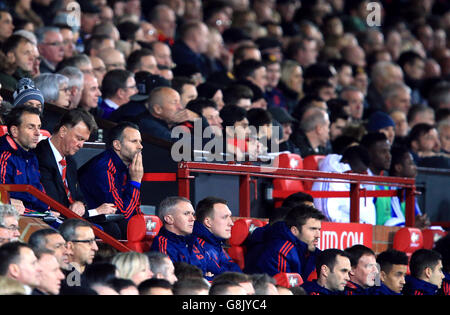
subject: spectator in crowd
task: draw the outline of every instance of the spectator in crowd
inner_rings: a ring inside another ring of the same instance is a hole
[[[287,151],[291,152],[295,150],[291,141],[289,140],[292,133],[292,128],[293,123],[297,122],[297,120],[289,114],[287,110],[283,108],[272,107],[267,110],[272,114],[273,119],[277,121],[281,126],[279,130],[280,138],[278,142],[279,148],[279,152]]]
[[[351,272],[349,273],[350,279],[345,287],[344,294],[349,295],[365,295],[368,289],[373,287],[376,283],[378,272],[375,254],[371,249],[363,245],[357,244],[344,250],[349,256],[351,264]]]
[[[285,56],[288,59],[296,61],[299,65],[303,67],[307,67],[311,65],[316,63],[318,55],[318,45],[316,41],[312,38],[304,37],[304,38],[292,40],[288,45],[286,49]]]
[[[85,270],[82,275],[82,286],[95,292],[99,295],[118,295],[118,293],[114,288],[112,284],[113,279],[115,279],[117,271],[115,266],[108,262],[100,262],[98,263],[92,263],[86,266]]]
[[[156,41],[152,43],[151,47],[158,66],[165,66],[170,68],[174,67],[174,63],[172,59],[172,53],[170,47],[166,43],[158,41]]]
[[[142,141],[139,129],[136,125],[128,122],[124,122],[117,125],[110,130],[106,142],[107,150],[94,157],[82,166],[78,172],[80,186],[89,209],[95,209],[104,204],[113,204],[114,208],[109,207],[108,213],[122,214],[124,218],[116,220],[117,226],[112,236],[118,239],[127,239],[127,222],[133,215],[140,214],[140,195],[141,181],[143,176],[142,151]]]
[[[58,295],[60,291],[62,281],[65,277],[61,270],[58,262],[52,251],[45,248],[44,250],[36,252],[38,263],[42,271],[40,277],[38,286],[33,290],[32,295]]]
[[[173,286],[167,280],[163,279],[151,278],[153,279],[148,279],[144,281],[138,286],[139,294],[140,295],[173,295]]]
[[[401,295],[402,290],[405,284],[405,277],[407,273],[408,263],[408,259],[407,255],[403,252],[392,249],[390,249],[380,253],[377,257],[377,262],[380,267],[380,279],[381,281],[380,286],[375,286],[369,289],[368,292],[369,295]]]
[[[353,86],[347,86],[342,89],[339,97],[348,102],[348,110],[347,114],[349,114],[352,121],[359,122],[362,120],[364,112],[364,94],[357,88]]]
[[[3,43],[2,44],[13,34],[14,26],[13,22],[13,18],[8,10],[3,9],[1,10],[0,11],[0,21],[1,25],[0,38],[0,43]]]
[[[147,71],[154,75],[160,75],[159,71],[158,66],[156,59],[151,50],[143,48],[138,50],[133,51],[127,58],[127,70],[136,74],[137,72],[142,71]]]
[[[22,284],[23,284],[26,290],[27,294],[31,294],[32,290],[39,285],[42,270],[34,253],[30,246],[24,243],[18,242],[11,242],[0,246],[0,276],[4,276],[16,280]]]
[[[30,77],[35,59],[34,52],[34,44],[26,38],[20,35],[12,35],[2,44],[2,51],[6,57],[6,59],[2,66],[0,73],[0,83],[2,84],[2,88],[14,93],[19,80],[24,77]]]
[[[20,106],[12,109],[6,118],[8,130],[9,133],[0,138],[0,150],[1,154],[0,163],[5,172],[1,179],[1,184],[28,184],[33,186],[43,192],[44,190],[40,180],[40,175],[38,169],[38,160],[32,149],[36,148],[39,141],[41,123],[39,110],[32,107]],[[36,212],[45,212],[49,210],[49,206],[30,194],[23,192],[10,192],[11,204],[15,206],[19,214]]]
[[[450,154],[450,119],[446,118],[448,119],[444,119],[437,124],[438,134],[439,132],[439,137],[441,145],[441,152],[446,154]]]
[[[126,58],[124,54],[120,51],[114,48],[108,47],[110,48],[105,48],[99,51],[98,55],[96,56],[99,57],[104,62],[106,69],[107,72],[117,69],[124,70],[126,69]]]
[[[403,52],[399,57],[398,62],[404,73],[404,78],[405,84],[409,86],[411,90],[411,98],[413,103],[415,104],[423,102],[423,98],[420,92],[421,81],[424,77],[425,73],[425,59],[416,52],[412,50],[408,50]]]
[[[121,106],[129,102],[131,96],[137,93],[138,91],[133,73],[127,70],[115,69],[107,72],[103,79],[102,88],[102,101],[98,106],[103,110],[103,114],[102,118],[108,119],[112,112],[116,110]]]
[[[359,146],[351,146],[344,151],[342,155],[336,154],[329,154],[319,163],[319,171],[330,172],[337,172],[341,173],[348,172],[363,174],[367,172],[370,160],[367,150]],[[314,198],[314,204],[331,222],[350,222],[350,198]],[[376,224],[376,211],[373,202],[373,198],[369,197],[365,200],[360,199],[360,223]],[[350,189],[350,183],[327,182],[315,181],[312,187],[312,191],[341,191]],[[369,190],[373,190],[373,185],[364,184],[364,187]]]
[[[71,270],[71,266],[69,264],[69,252],[67,248],[65,240],[58,230],[49,228],[45,229],[41,229],[36,231],[31,234],[28,240],[28,243],[32,248],[35,252],[40,252],[46,250],[52,251],[58,262],[59,266],[63,271],[65,273]]]
[[[173,45],[176,33],[176,26],[177,28],[176,19],[176,15],[174,11],[167,5],[163,4],[159,4],[154,7],[149,13],[148,18],[148,22],[152,24],[156,29],[158,33],[158,40]]]
[[[193,22],[189,22],[182,26],[178,35],[179,35],[180,40],[173,45],[172,50],[173,61],[178,65],[191,64],[197,66],[204,78],[209,76],[206,56],[204,55],[207,51],[208,46],[208,37],[209,31],[207,26],[203,23],[199,21],[195,21]]]
[[[153,278],[164,279],[173,285],[179,280],[175,274],[175,268],[173,263],[171,259],[166,255],[160,252],[155,252],[150,252],[146,253],[147,256],[150,263],[150,267],[153,274]]]
[[[52,133],[54,128],[61,118],[65,111],[69,109],[70,101],[70,95],[69,80],[66,76],[56,73],[44,73],[35,78],[36,88],[41,91],[45,101],[42,114],[42,128]]]
[[[284,60],[281,65],[281,74],[280,81],[278,87],[281,91],[286,99],[286,103],[288,112],[292,112],[292,111],[297,104],[300,99],[304,96],[303,87],[303,82],[304,80],[302,67],[296,62],[292,60]]]
[[[82,274],[87,266],[87,265],[92,264],[95,254],[98,250],[98,248],[92,226],[89,222],[79,219],[66,219],[59,227],[59,231],[65,240],[69,255],[69,262],[76,271]]]
[[[234,271],[241,272],[241,270],[224,249],[225,241],[231,237],[231,230],[233,223],[231,216],[232,214],[227,205],[227,201],[223,199],[215,197],[208,197],[199,201],[196,208],[196,219],[191,237],[196,238],[200,245],[199,249],[207,261],[208,271],[214,276],[222,273],[226,271]]]
[[[408,136],[409,129],[407,119],[407,115],[403,112],[399,110],[394,110],[389,114],[395,124],[395,134],[396,138],[395,139],[396,143],[400,141],[403,143],[405,141],[407,134]]]
[[[183,108],[186,108],[186,106],[190,101],[194,100],[198,97],[198,93],[197,88],[194,81],[186,77],[175,77],[172,81],[172,88],[176,90],[179,93],[180,97],[180,101]]]
[[[134,282],[128,279],[116,278],[115,278],[111,281],[115,291],[116,291],[121,295],[139,295],[139,292],[137,287],[134,283]]]
[[[209,291],[210,287],[208,283],[203,279],[189,279],[185,280],[178,281],[174,284],[173,289],[173,294],[176,295],[209,295]]]
[[[390,151],[392,145],[389,141],[385,134],[380,132],[372,132],[365,135],[361,141],[361,145],[366,148],[369,155],[370,162],[368,171],[369,175],[374,175],[379,176],[384,174],[384,172],[389,170],[391,162],[392,157]]]
[[[220,283],[229,281],[237,284],[241,287],[245,289],[246,295],[254,295],[255,293],[252,280],[251,275],[246,274],[237,272],[227,271],[215,277],[212,283],[212,285]]]
[[[383,109],[387,114],[395,110],[399,110],[407,114],[411,106],[411,89],[405,84],[401,82],[397,82],[386,86],[383,91],[382,94],[384,101],[384,105]]]
[[[325,218],[323,214],[313,207],[305,205],[301,205],[290,210],[283,221],[275,223],[267,231],[266,235],[268,242],[266,246],[261,253],[253,253],[259,257],[246,260],[246,267],[244,271],[251,273],[266,273],[273,276],[281,272],[290,272],[299,273],[303,279],[307,279],[314,270],[316,257],[320,251],[317,247],[318,246],[319,232],[321,225],[321,221]]]
[[[122,278],[132,280],[135,285],[138,286],[144,281],[153,277],[154,274],[150,268],[150,264],[148,259],[146,255],[141,253],[133,252],[124,252],[116,254],[112,259],[111,262],[116,268],[119,277]]]
[[[374,111],[383,109],[384,104],[382,94],[384,89],[389,85],[394,83],[403,82],[403,72],[400,66],[394,63],[387,61],[378,61],[372,68],[371,75],[372,81],[368,87],[368,91],[367,100],[370,106],[370,109]]]
[[[218,108],[216,104],[213,100],[202,98],[198,98],[195,100],[191,101],[187,104],[186,108],[204,117],[211,128],[210,132],[217,137],[222,137],[223,133],[222,134],[223,128],[222,123],[223,121],[220,116]]]
[[[179,281],[187,280],[195,278],[201,278],[203,281],[203,274],[201,269],[196,266],[189,264],[185,262],[176,262],[173,264],[175,269],[174,273],[178,280]]]
[[[81,97],[79,107],[90,113],[95,117],[99,117],[99,118],[103,115],[103,111],[98,105],[99,97],[101,96],[101,92],[99,88],[99,84],[97,78],[92,74],[84,74],[84,83]]]
[[[444,277],[443,271],[442,258],[441,254],[433,250],[423,249],[419,249],[412,254],[410,261],[410,275],[406,279],[406,283],[402,291],[404,295],[436,295],[439,289],[441,288]]]
[[[319,253],[316,260],[317,280],[305,282],[302,286],[304,288],[308,295],[338,295],[344,291],[348,281],[350,280],[351,264],[348,254],[338,249],[327,249]]]
[[[58,64],[57,71],[59,71],[66,67],[75,67],[79,69],[83,74],[90,73],[92,73],[93,69],[92,64],[89,57],[85,54],[78,54],[74,56],[63,60],[63,61]]]
[[[225,132],[225,152],[230,154],[236,158],[234,159],[241,161],[245,159],[247,153],[249,152],[247,139],[249,135],[249,123],[246,114],[247,112],[241,107],[234,105],[224,106],[220,112],[220,116],[222,120],[222,125]]]
[[[252,59],[248,59],[243,61],[237,65],[234,69],[234,74],[239,83],[243,83],[243,84],[247,81],[249,81],[255,85],[264,93],[268,84],[267,79],[267,72],[263,62]]]
[[[99,86],[101,86],[103,79],[107,71],[104,63],[103,60],[98,57],[94,56],[90,56],[89,58],[91,62],[93,69],[93,73],[98,82]]]
[[[211,286],[209,290],[209,295],[225,295],[229,296],[234,295],[248,295],[246,290],[241,286],[237,283],[229,280],[224,280],[222,281],[214,282]]]
[[[430,125],[434,125],[435,123],[435,113],[433,109],[428,106],[419,104],[412,106],[407,114],[407,119],[409,130],[409,131],[417,124],[426,123]]]
[[[20,236],[19,225],[18,223],[19,219],[19,214],[15,207],[9,204],[1,204],[0,207],[0,246],[4,244],[9,242],[13,242],[18,240]]]
[[[304,112],[298,125],[291,136],[293,144],[297,147],[302,158],[304,158],[310,155],[325,155],[330,152],[327,148],[327,144],[330,136],[329,129],[330,123],[328,113],[324,110],[315,106],[309,106]]]
[[[38,47],[41,58],[40,69],[40,73],[55,72],[57,66],[64,58],[64,47],[63,38],[60,32],[60,28],[48,26],[44,26],[36,30],[36,34],[38,43]]]
[[[31,79],[27,78],[23,78],[19,80],[15,93],[13,94],[14,98],[13,106],[19,106],[24,105],[34,107],[38,109],[41,114],[43,110],[44,98],[41,91],[35,87],[34,83]]]
[[[251,101],[253,97],[253,92],[248,86],[240,84],[233,84],[226,88],[223,93],[223,98],[225,105],[233,105],[244,108],[245,110],[249,110],[251,106]]]
[[[266,274],[254,274],[251,276],[252,280],[253,286],[255,290],[255,295],[279,295],[278,292],[275,279],[274,279]]]
[[[69,79],[68,87],[70,90],[69,102],[68,109],[72,109],[77,108],[79,104],[81,99],[84,82],[84,77],[83,72],[79,69],[75,67],[68,66],[61,69],[58,73],[65,76]]]
[[[141,118],[139,122],[139,126],[143,132],[159,138],[171,141],[171,128],[175,125],[187,121],[193,121],[198,118],[198,115],[188,109],[184,109],[180,101],[180,96],[177,91],[169,87],[161,86],[151,91],[146,105],[150,113],[150,114]]]
[[[198,241],[189,237],[193,230],[195,212],[191,203],[188,199],[181,197],[166,197],[160,204],[158,208],[158,215],[164,225],[155,238],[150,249],[152,251],[158,251],[168,256],[174,262],[183,261],[197,266],[202,269],[203,273],[206,273],[205,257],[200,254]]]
[[[380,132],[385,134],[390,144],[393,145],[396,133],[395,132],[395,123],[391,117],[387,114],[380,111],[378,111],[371,114],[367,126],[367,130],[370,134],[370,132]]]

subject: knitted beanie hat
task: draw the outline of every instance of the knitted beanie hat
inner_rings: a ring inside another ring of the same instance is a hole
[[[44,98],[41,91],[35,87],[33,80],[26,78],[21,78],[17,85],[16,90],[13,94],[14,99],[13,106],[23,105],[25,103],[30,100],[36,100],[40,101],[43,106],[44,102]]]
[[[391,117],[387,114],[383,112],[379,111],[377,111],[371,115],[368,122],[367,129],[370,132],[374,132],[379,130],[390,126],[395,127],[395,123]]]

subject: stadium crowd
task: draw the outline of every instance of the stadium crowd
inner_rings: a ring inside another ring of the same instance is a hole
[[[225,249],[233,223],[226,200],[210,196],[193,205],[189,199],[168,196],[156,207],[163,226],[148,253],[119,253],[95,239],[93,224],[117,239],[126,239],[128,220],[141,213],[140,202],[143,173],[142,134],[173,142],[184,140],[185,133],[202,138],[202,147],[221,162],[226,155],[235,160],[261,162],[261,158],[288,151],[303,158],[312,155],[324,155],[318,170],[416,178],[418,166],[450,169],[450,3],[440,0],[369,1],[365,0],[168,0],[150,1],[128,0],[0,0],[0,117],[4,135],[0,139],[0,184],[31,184],[86,220],[68,219],[28,193],[11,192],[11,203],[0,206],[0,294],[212,294],[344,294],[348,295],[445,294],[450,293],[449,237],[443,238],[433,250],[417,250],[409,260],[405,253],[389,250],[377,255],[369,248],[358,244],[343,251],[335,249],[318,250],[318,237],[322,221],[349,222],[350,201],[345,198],[307,198],[279,211],[280,216],[246,239],[247,253],[244,271],[230,257]],[[366,198],[361,204],[361,223],[392,226],[405,226],[405,201],[400,197]],[[26,243],[18,242],[20,236],[18,221],[20,215],[39,216],[45,214],[52,228],[35,231]],[[79,168],[73,157],[87,141],[105,142],[106,149]],[[290,291],[276,283],[273,276],[282,273],[299,273],[305,284]],[[345,183],[315,182],[312,191],[349,190]],[[426,214],[416,203],[416,226],[423,229],[431,224]],[[98,216],[119,214],[116,220],[97,222]],[[368,190],[383,190],[389,187],[367,185]],[[99,126],[110,126],[104,136]]]

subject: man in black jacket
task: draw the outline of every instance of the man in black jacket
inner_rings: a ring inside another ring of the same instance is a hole
[[[84,199],[78,183],[76,163],[72,156],[83,146],[84,142],[88,140],[91,133],[97,126],[94,119],[91,114],[82,109],[75,109],[66,113],[60,121],[55,130],[56,131],[51,138],[41,141],[36,148],[36,154],[38,158],[42,185],[48,195],[71,210],[78,215],[88,217],[94,215],[100,214],[115,213],[115,208],[110,204],[105,204],[96,209],[86,211],[84,204]]]

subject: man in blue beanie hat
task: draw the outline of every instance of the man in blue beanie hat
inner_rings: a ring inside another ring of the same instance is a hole
[[[385,134],[389,141],[392,146],[395,136],[395,123],[391,117],[387,114],[381,111],[377,111],[370,116],[367,126],[367,132],[381,132]]]

